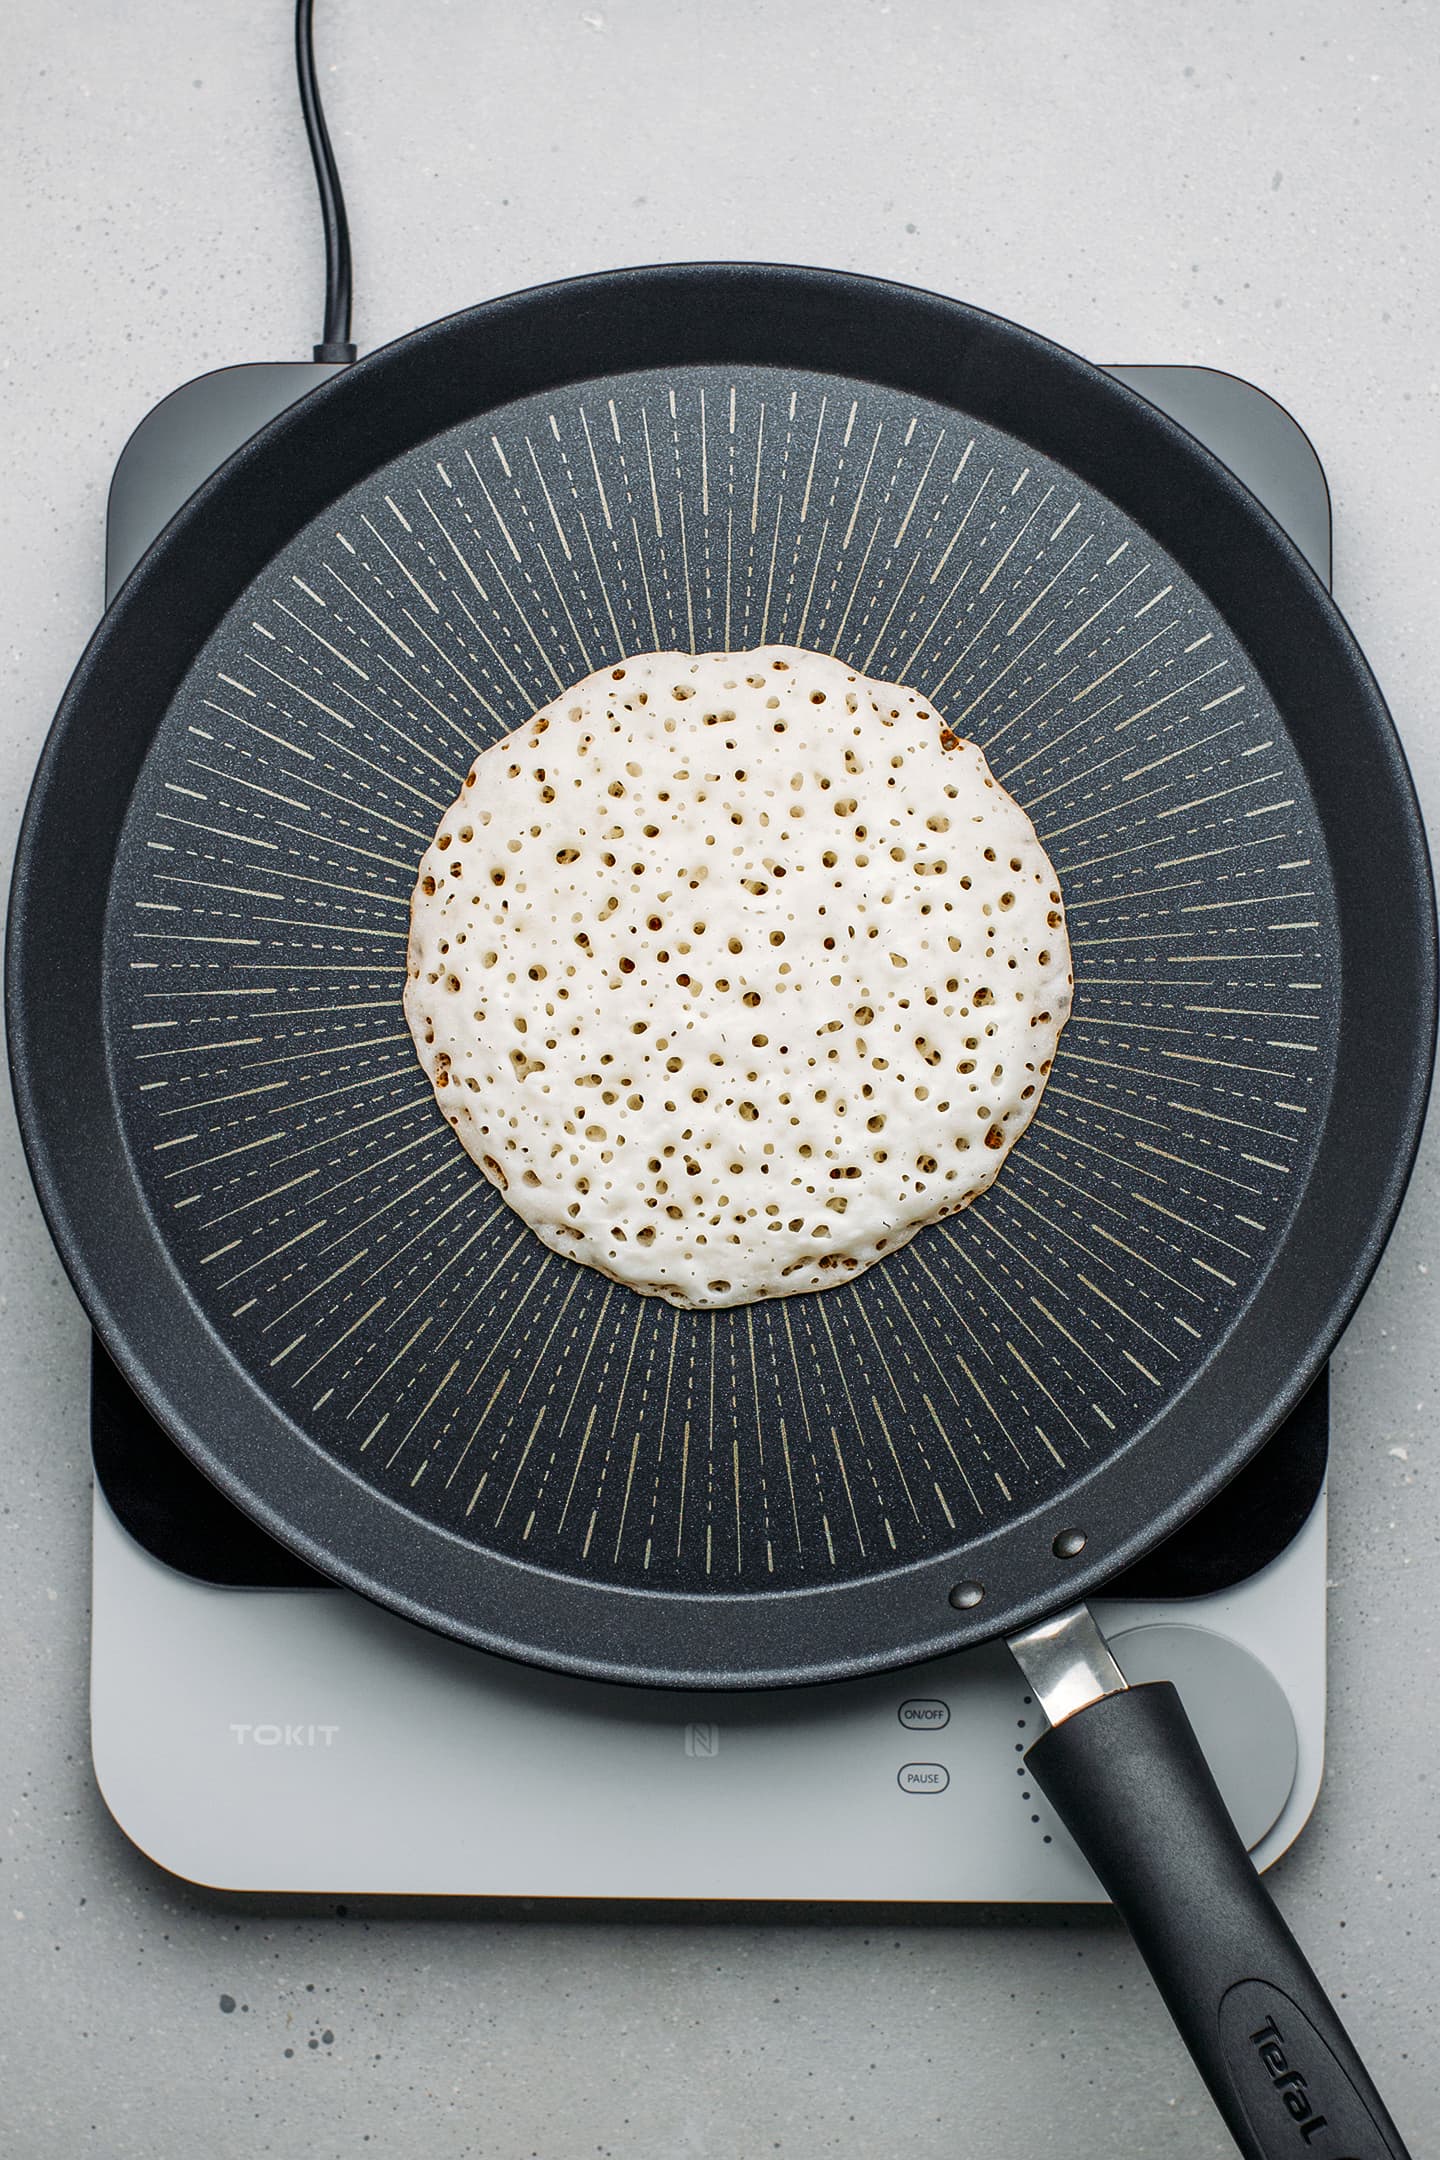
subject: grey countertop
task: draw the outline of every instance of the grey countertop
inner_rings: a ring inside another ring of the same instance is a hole
[[[1337,506],[1337,592],[1388,693],[1428,809],[1439,812],[1440,283],[1435,276],[1440,13],[1433,0],[892,0],[406,1],[320,0],[326,95],[351,201],[363,346],[492,293],[611,263],[727,255],[834,264],[916,281],[999,310],[1099,359],[1197,361],[1252,377],[1296,411],[1325,459]],[[1129,1945],[1107,1915],[963,1914],[925,1925],[807,1913],[751,1922],[268,1904],[196,1893],[141,1860],[110,1822],[91,1779],[86,1746],[86,1330],[32,1201],[7,1102],[0,1141],[3,1565],[0,1592],[0,2143],[19,2160],[376,2155],[489,2160],[858,2154],[1217,2160],[1229,2147]],[[3,328],[8,483],[0,494],[0,602],[7,723],[0,737],[0,806],[7,852],[45,726],[98,609],[104,493],[115,456],[139,416],[178,381],[231,360],[305,357],[318,330],[319,236],[293,90],[287,0],[11,2],[0,39],[7,219]],[[1435,1792],[1440,1742],[1425,1713],[1440,1679],[1440,1476],[1432,1434],[1440,1386],[1440,1163],[1431,1144],[1380,1273],[1335,1362],[1330,1760],[1316,1818],[1274,1878],[1280,1900],[1341,2005],[1418,2154],[1440,2130]]]

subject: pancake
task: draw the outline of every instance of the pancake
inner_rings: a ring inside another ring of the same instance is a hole
[[[455,1134],[512,1209],[553,1249],[639,1291],[690,1308],[729,1306],[828,1287],[852,1277],[986,1190],[1035,1113],[1071,1001],[1070,955],[1058,880],[1027,816],[994,778],[979,747],[952,734],[917,691],[868,680],[836,659],[791,647],[734,654],[643,653],[589,676],[479,756],[423,860],[413,899],[405,1009],[421,1062]]]

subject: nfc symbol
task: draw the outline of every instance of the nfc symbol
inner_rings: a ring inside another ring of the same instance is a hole
[[[709,1723],[690,1723],[684,1729],[684,1749],[688,1758],[711,1758],[719,1754],[720,1746],[720,1729],[718,1725]]]

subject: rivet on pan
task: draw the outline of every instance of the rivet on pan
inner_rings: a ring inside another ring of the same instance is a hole
[[[1071,1529],[1062,1532],[1054,1538],[1052,1549],[1057,1558],[1072,1558],[1078,1556],[1083,1550],[1087,1541],[1085,1532],[1076,1529]]]
[[[954,1586],[949,1593],[949,1602],[955,1609],[966,1610],[976,1607],[984,1597],[984,1586],[974,1581],[965,1581]]]

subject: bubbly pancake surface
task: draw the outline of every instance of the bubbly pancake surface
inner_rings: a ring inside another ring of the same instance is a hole
[[[1070,955],[1058,882],[1027,815],[916,691],[867,680],[836,659],[791,647],[739,653],[635,655],[580,682],[479,757],[423,860],[412,905],[406,1015],[440,1108],[484,1173],[547,1245],[636,1289],[687,1307],[726,1306],[826,1287],[853,1276],[986,1189],[1034,1113],[1071,1003]]]

